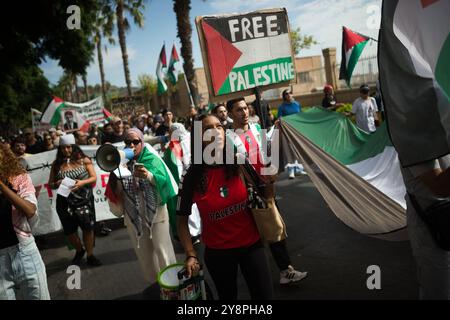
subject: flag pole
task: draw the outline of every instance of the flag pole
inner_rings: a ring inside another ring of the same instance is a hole
[[[189,84],[188,84],[186,75],[184,72],[183,76],[188,92],[189,97],[190,99],[191,105],[195,107],[195,106],[191,90],[190,89]]]

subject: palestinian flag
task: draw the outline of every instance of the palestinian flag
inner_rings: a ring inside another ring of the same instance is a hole
[[[363,234],[393,240],[403,239],[403,234],[406,224],[405,207],[405,188],[396,151],[392,145],[384,123],[374,134],[368,134],[358,128],[346,117],[339,113],[328,111],[319,107],[315,107],[306,112],[300,113],[283,118],[280,130],[282,155],[285,162],[301,161],[310,178],[336,216],[351,228]]]
[[[156,73],[157,79],[157,94],[160,95],[167,91],[167,86],[164,80],[163,68],[167,68],[166,56],[165,49],[165,45],[163,45],[163,46],[160,53],[157,65]]]
[[[206,50],[207,64],[211,80],[214,95],[218,96],[247,90],[257,87],[286,82],[295,79],[295,69],[289,33],[287,14],[285,10],[265,10],[267,11],[252,12],[238,15],[206,16],[197,21],[197,25],[202,36],[201,42]]]
[[[40,122],[45,124],[49,124],[53,126],[57,126],[61,121],[61,110],[65,107],[64,102],[61,98],[54,96],[52,100],[45,110],[44,111],[41,117]]]
[[[179,185],[183,169],[182,159],[183,157],[183,153],[181,145],[179,141],[171,141],[163,156],[163,159],[170,171],[178,186]],[[167,206],[168,211],[169,215],[169,222],[173,236],[178,236],[176,222],[176,218],[177,198],[175,197],[168,201]]]
[[[351,77],[360,56],[363,50],[367,43],[370,38],[362,35],[351,30],[343,26],[342,45],[342,60],[341,62],[339,79],[343,79],[346,80],[348,86],[350,87],[350,83]]]
[[[409,166],[440,157],[450,152],[450,0],[392,0],[383,2],[382,17],[382,25],[379,36],[379,56],[380,84],[391,137],[396,148],[403,166]]]
[[[175,45],[173,45],[171,56],[168,69],[168,75],[169,79],[174,86],[177,82],[177,77],[175,73],[175,63],[179,61],[179,57],[175,47]]]
[[[178,193],[178,188],[177,184],[169,170],[162,159],[152,147],[146,146],[143,150],[137,162],[144,164],[146,169],[153,174],[155,181],[155,185],[159,196],[160,202],[158,205],[161,206],[165,204],[172,198],[176,197]]]
[[[63,101],[61,98],[55,97],[53,99],[43,113],[40,120],[41,124],[48,125],[55,127],[60,124],[62,124],[63,130],[66,132],[71,132],[79,130],[81,131],[88,132],[90,125],[90,121],[82,114],[81,110],[78,106],[83,104],[76,104]],[[70,117],[72,119],[71,124],[70,128],[66,120]],[[109,114],[110,116],[109,112],[105,111]]]

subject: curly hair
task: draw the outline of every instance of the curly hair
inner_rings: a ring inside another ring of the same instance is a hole
[[[0,179],[5,182],[9,181],[13,178],[22,174],[26,173],[26,171],[23,167],[18,159],[14,154],[8,144],[0,143]]]

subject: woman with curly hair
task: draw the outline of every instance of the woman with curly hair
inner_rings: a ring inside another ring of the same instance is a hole
[[[98,266],[102,264],[93,254],[94,240],[95,210],[93,190],[92,186],[96,181],[96,174],[92,162],[83,152],[75,142],[75,138],[71,133],[60,138],[60,142],[57,153],[56,159],[53,164],[50,172],[49,185],[52,189],[57,189],[64,178],[69,178],[76,181],[75,185],[72,187],[70,195],[66,198],[60,195],[57,196],[56,203],[56,209],[62,225],[64,232],[72,246],[76,249],[76,253],[72,261],[71,265],[80,265],[80,264],[87,250],[87,264],[91,266]],[[77,233],[79,227],[83,230],[84,249]]]
[[[16,288],[20,289],[21,296],[27,300],[49,300],[50,296],[48,290],[45,266],[34,240],[31,230],[38,222],[37,209],[37,200],[35,194],[35,190],[30,177],[23,168],[7,144],[0,143],[0,300],[16,300]]]

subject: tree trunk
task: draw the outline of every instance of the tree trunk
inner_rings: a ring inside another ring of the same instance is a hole
[[[102,47],[101,37],[99,34],[97,45],[97,51],[99,67],[101,79],[101,88],[103,100],[103,103],[106,104],[106,95],[105,78],[102,53],[101,45]]]
[[[196,88],[194,82],[195,75],[193,66],[192,49],[191,34],[192,36],[192,29],[190,21],[190,0],[174,0],[174,4],[173,9],[176,14],[178,34],[181,44],[181,55],[184,61],[183,66],[184,71],[189,87],[194,99],[194,101],[197,105],[196,93]]]
[[[124,25],[123,8],[123,0],[118,0],[117,3],[116,14],[118,31],[119,41],[121,49],[124,69],[126,83],[127,87],[128,95],[132,96],[130,76],[128,61],[128,57],[126,45],[125,29]]]
[[[86,74],[83,74],[82,77],[82,81],[83,81],[85,97],[85,101],[88,101],[89,100],[89,96],[87,84],[87,78]]]
[[[77,80],[77,76],[75,75],[73,75],[73,84],[75,88],[75,92],[76,102],[79,103],[80,101],[80,97],[78,89]]]

